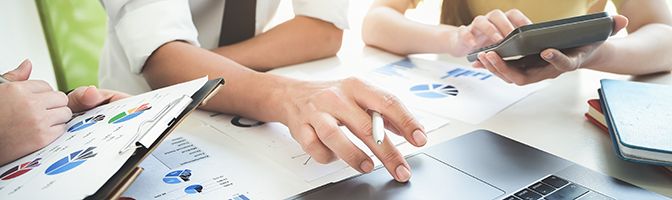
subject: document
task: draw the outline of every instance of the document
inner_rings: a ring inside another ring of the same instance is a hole
[[[115,174],[133,153],[137,142],[148,146],[152,144],[158,135],[164,131],[167,125],[158,123],[167,123],[162,116],[172,116],[168,120],[180,114],[191,101],[190,97],[207,82],[207,77],[157,90],[104,105],[76,115],[67,125],[67,131],[52,143],[42,149],[6,165],[0,168],[0,199],[81,199],[93,194],[111,177]]]
[[[545,83],[538,83],[525,86],[519,86],[507,83],[486,70],[473,68],[450,63],[413,58],[406,58],[378,67],[357,76],[394,94],[400,98],[405,105],[412,108],[421,110],[445,117],[473,124],[478,124],[488,119],[509,106],[545,86]]]

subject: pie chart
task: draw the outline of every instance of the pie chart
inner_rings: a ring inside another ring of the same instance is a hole
[[[24,163],[14,167],[6,171],[2,174],[0,176],[0,180],[9,180],[20,176],[30,171],[34,168],[40,166],[39,160],[40,162],[41,158],[36,158],[35,160]]]
[[[187,187],[184,189],[185,193],[190,194],[201,193],[203,189],[203,186],[196,184],[197,185],[192,185]]]
[[[145,111],[151,109],[151,106],[147,103],[146,103],[134,108],[130,109],[127,111],[122,112],[116,115],[109,120],[108,123],[112,124],[116,124],[124,122],[134,118],[138,116],[144,112]]]
[[[106,116],[101,114],[96,116],[90,117],[84,120],[79,122],[72,126],[66,131],[68,132],[75,132],[86,128],[91,126],[100,121],[104,120],[105,117]]]
[[[183,182],[186,182],[190,180],[191,172],[191,170],[187,169],[183,170],[176,170],[169,173],[163,178],[163,182],[167,183],[168,184],[175,184]]]
[[[425,98],[434,99],[444,98],[458,95],[458,89],[451,85],[445,84],[429,83],[431,84],[421,84],[413,86],[409,89],[411,93],[417,96]]]
[[[94,157],[98,154],[92,151],[97,147],[88,147],[87,149],[83,150],[76,151],[65,157],[57,161],[51,165],[46,169],[45,174],[50,175],[54,175],[62,173],[70,170],[75,168],[83,163],[89,159]]]

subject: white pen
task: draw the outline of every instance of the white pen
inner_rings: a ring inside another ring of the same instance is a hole
[[[381,114],[373,110],[372,115],[372,134],[375,142],[379,145],[383,143],[385,136],[385,131],[384,122]]]

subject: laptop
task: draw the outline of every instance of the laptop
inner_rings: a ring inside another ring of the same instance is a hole
[[[458,199],[477,200],[481,199],[528,200],[544,199],[553,200],[578,199],[582,200],[641,199],[668,199],[667,197],[651,192],[617,179],[586,168],[577,164],[504,137],[486,130],[478,130],[425,149],[419,153],[405,157],[413,170],[413,176],[408,183],[399,183],[392,179],[384,168],[380,167],[371,172],[319,187],[290,198],[291,199]]]

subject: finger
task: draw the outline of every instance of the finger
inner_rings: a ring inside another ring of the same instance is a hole
[[[25,80],[27,81],[12,82],[19,85],[19,87],[23,88],[31,92],[35,93],[39,93],[53,91],[52,87],[46,82],[41,80]]]
[[[362,140],[369,140],[373,141],[374,139],[372,135],[372,116],[363,110],[367,108],[360,107],[356,102],[345,102],[342,106],[327,108],[329,113],[333,113],[337,120],[345,125],[351,131]],[[397,127],[396,124],[383,115],[383,120],[388,122],[384,126],[395,127],[392,131],[396,134],[403,137],[412,144],[416,146],[422,146],[426,143],[426,139],[423,134],[420,136],[413,136],[413,134],[403,134],[402,129]],[[339,104],[330,104],[334,106]]]
[[[477,60],[473,63],[472,62],[472,67],[476,68],[485,69],[485,67],[481,61]]]
[[[338,122],[331,116],[325,113],[321,113],[311,118],[311,125],[317,134],[319,139],[340,158],[353,168],[362,173],[369,173],[373,168],[373,163],[370,157],[367,155],[349,140],[342,132],[338,126]]]
[[[615,34],[624,28],[629,24],[629,19],[626,17],[622,15],[616,15],[614,16],[613,17],[614,25],[614,29],[612,33],[613,36]]]
[[[398,128],[400,132],[398,134],[404,137],[412,144],[418,146],[424,145],[426,141],[426,137],[424,132],[424,128],[414,117],[400,101],[397,97],[393,95],[369,85],[361,81],[355,80],[348,84],[352,84],[351,88],[359,88],[358,90],[350,91],[349,96],[351,96],[360,107],[365,108],[379,112],[384,118],[391,122],[394,126]]]
[[[4,74],[3,77],[11,81],[23,81],[28,79],[31,73],[32,69],[32,63],[30,60],[26,59],[15,69]]]
[[[46,111],[46,115],[47,115],[46,119],[51,126],[55,126],[57,125],[64,124],[71,119],[72,115],[72,113],[70,109],[66,107],[60,107],[58,108],[50,109]]]
[[[521,10],[515,9],[510,9],[512,10],[508,10],[505,14],[507,17],[512,23],[516,28],[519,27],[526,25],[532,24],[531,20],[520,11]]]
[[[503,35],[507,35],[513,31],[515,27],[505,14],[500,10],[499,9],[495,9],[487,14],[487,16],[488,20],[498,28],[499,32],[503,34]]]
[[[68,104],[68,98],[64,93],[56,91],[48,91],[50,92],[45,92],[36,94],[36,98],[39,99],[40,105],[41,103],[41,108],[48,109],[58,108],[62,107],[66,107]]]
[[[68,106],[75,112],[79,112],[91,109],[91,108],[114,101],[127,97],[128,95],[118,92],[107,90],[102,89],[98,89],[94,86],[89,86],[87,87],[80,87],[68,94],[69,102]]]
[[[308,124],[301,124],[300,126],[294,127],[290,129],[292,137],[299,143],[303,150],[319,163],[325,164],[335,160],[335,156],[333,152],[324,145],[319,139],[313,128]]]
[[[558,70],[564,72],[571,71],[575,70],[579,68],[579,64],[576,60],[576,59],[571,58],[559,51],[555,49],[547,49],[543,51],[542,51],[541,55],[544,60],[548,62],[552,65]]]
[[[498,70],[494,68],[493,64],[486,58],[486,53],[479,53],[478,55],[479,61],[483,64],[485,69],[486,69],[497,76],[504,81],[508,83],[513,83],[507,77],[501,74]]]
[[[491,40],[489,41],[496,42],[501,41],[503,38],[503,34],[499,32],[499,31],[486,17],[482,16],[477,16],[472,23],[473,28],[472,31],[475,35],[480,33],[486,36]]]
[[[494,69],[495,70],[502,76],[510,82],[518,83],[520,83],[516,81],[522,78],[519,77],[524,77],[524,75],[518,71],[513,69],[507,65],[507,63],[495,52],[489,52],[484,55]]]

